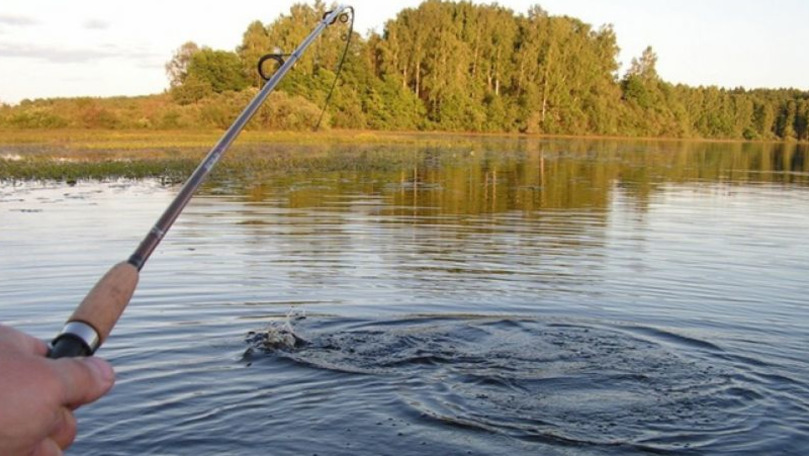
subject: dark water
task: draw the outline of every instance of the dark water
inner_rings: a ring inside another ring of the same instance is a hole
[[[80,435],[70,454],[94,455],[305,454],[331,455],[634,454],[804,454],[809,444],[809,322],[805,268],[809,257],[809,161],[803,147],[729,144],[466,140],[461,148],[418,147],[375,152],[408,155],[413,164],[383,168],[345,167],[235,179],[221,177],[195,198],[144,270],[133,302],[100,353],[115,364],[119,381],[110,396],[80,411]],[[80,182],[76,184],[6,183],[0,186],[0,315],[4,321],[49,339],[105,268],[127,257],[178,189],[153,181]],[[264,346],[265,335],[284,336],[290,328],[299,343]]]

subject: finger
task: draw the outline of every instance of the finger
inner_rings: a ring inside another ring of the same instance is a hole
[[[11,327],[0,324],[0,341],[1,341],[25,353],[32,353],[43,356],[47,354],[48,349],[47,344],[40,340]]]
[[[53,440],[49,439],[45,439],[32,451],[31,456],[63,456],[63,451]]]
[[[63,450],[68,448],[73,442],[77,433],[77,424],[76,419],[72,412],[66,408],[61,408],[60,412],[61,416],[60,416],[54,430],[49,437]]]
[[[114,382],[114,371],[107,361],[95,357],[86,358],[64,358],[53,361],[57,374],[61,381],[62,389],[61,404],[68,406],[78,406],[95,401],[109,391]]]

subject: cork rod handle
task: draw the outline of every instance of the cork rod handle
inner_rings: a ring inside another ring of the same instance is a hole
[[[139,273],[137,268],[128,262],[121,262],[110,269],[96,284],[68,320],[62,332],[53,340],[49,357],[54,358],[69,356],[91,356],[95,351],[107,338],[129,302],[138,283]]]

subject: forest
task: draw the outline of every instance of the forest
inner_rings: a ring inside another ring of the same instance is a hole
[[[480,5],[464,1],[426,0],[417,7],[404,9],[385,24],[382,32],[363,36],[354,30],[349,37],[346,23],[331,27],[302,57],[247,128],[259,130],[306,130],[315,126],[346,49],[341,75],[323,120],[326,128],[413,131],[436,131],[563,135],[809,141],[809,92],[792,89],[694,87],[662,81],[656,70],[657,55],[651,47],[632,59],[627,72],[620,74],[616,33],[610,25],[596,27],[569,16],[553,16],[537,5],[522,14],[495,4]],[[266,23],[257,20],[248,25],[238,46],[232,50],[213,49],[190,42],[181,45],[166,64],[169,87],[164,93],[140,97],[27,99],[15,106],[0,105],[0,129],[40,128],[171,129],[226,128],[258,90],[263,82],[255,70],[258,58],[277,49],[289,53],[312,30],[329,6],[319,1],[313,4],[295,4],[288,13]]]

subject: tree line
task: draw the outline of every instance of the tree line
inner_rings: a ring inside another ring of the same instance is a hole
[[[522,14],[496,4],[479,5],[464,1],[426,0],[417,7],[403,9],[377,33],[351,35],[340,80],[327,109],[326,123],[332,127],[358,129],[492,132],[540,134],[809,141],[809,92],[790,89],[753,89],[685,86],[662,81],[656,70],[657,56],[651,46],[633,60],[625,74],[619,74],[617,38],[611,25],[596,27],[569,16],[553,16],[537,5]],[[288,13],[266,24],[258,20],[248,25],[235,51],[216,50],[189,42],[180,47],[166,66],[171,86],[164,94],[146,97],[107,99],[66,99],[26,101],[17,106],[0,108],[0,126],[31,128],[36,127],[165,128],[226,127],[263,84],[255,66],[261,55],[278,50],[290,53],[323,16],[328,7],[319,0],[313,4],[295,4]],[[346,44],[347,26],[339,23],[329,29],[296,64],[249,128],[304,130],[315,124],[331,87]]]

